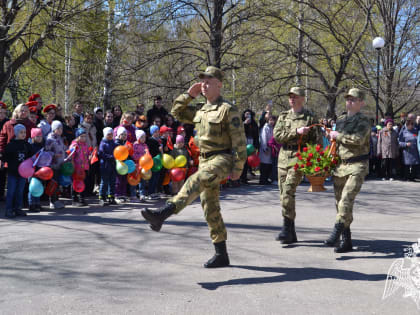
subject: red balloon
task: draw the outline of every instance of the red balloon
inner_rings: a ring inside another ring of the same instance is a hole
[[[73,180],[78,180],[83,181],[85,178],[86,174],[84,170],[79,167],[77,167],[76,169],[75,167],[74,173],[72,175]]]
[[[53,176],[53,170],[49,167],[42,167],[34,174],[35,176],[36,177],[42,180],[50,180]]]
[[[248,156],[247,160],[248,164],[251,168],[255,168],[259,166],[260,162],[260,159],[258,155],[254,153],[255,154],[253,154],[249,156]]]
[[[129,156],[133,156],[134,152],[133,144],[128,141],[125,144],[126,148],[127,146]]]
[[[172,181],[177,182],[182,180],[185,179],[186,172],[185,171],[183,168],[174,168],[170,170],[171,177]]]
[[[75,192],[80,193],[84,191],[85,189],[85,185],[83,181],[81,180],[74,180],[73,183],[73,188]]]
[[[46,186],[45,190],[45,194],[49,196],[52,196],[56,191],[58,187],[58,183],[54,180],[50,180]]]
[[[193,166],[188,169],[187,177],[191,176],[192,175],[196,172],[197,172],[198,168],[195,166]]]

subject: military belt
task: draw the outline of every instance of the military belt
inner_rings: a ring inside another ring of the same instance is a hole
[[[370,159],[369,158],[369,154],[364,154],[366,155],[355,156],[357,157],[352,157],[348,159],[342,159],[342,162],[348,164],[362,161]]]
[[[283,146],[284,148],[284,149],[288,150],[292,150],[297,151],[298,149],[298,145],[287,145],[287,144]]]
[[[221,154],[231,154],[233,150],[227,149],[224,150],[220,150],[208,152],[200,152],[200,157],[204,158],[208,158],[214,155]]]

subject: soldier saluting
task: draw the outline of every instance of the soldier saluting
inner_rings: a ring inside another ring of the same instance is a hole
[[[322,137],[317,127],[313,128],[308,127],[317,123],[317,120],[311,112],[304,108],[305,98],[305,92],[303,88],[299,87],[292,87],[289,92],[289,104],[291,109],[280,114],[277,122],[274,128],[273,135],[277,142],[282,144],[279,154],[278,161],[278,181],[283,219],[283,226],[282,230],[276,238],[284,244],[290,244],[298,241],[295,230],[295,219],[296,215],[295,208],[295,194],[297,186],[301,183],[303,176],[302,172],[294,169],[292,163],[296,158],[296,154],[298,151],[298,143],[302,136],[302,145],[318,143],[322,143]]]
[[[368,118],[360,112],[361,108],[365,105],[365,96],[364,92],[356,88],[352,88],[345,96],[347,113],[337,119],[336,126],[336,131],[330,132],[330,139],[336,139],[337,147],[337,152],[340,159],[340,163],[334,172],[333,176],[337,215],[336,216],[336,222],[332,233],[325,243],[328,246],[336,246],[335,252],[340,253],[351,251],[352,247],[350,225],[354,219],[352,214],[354,201],[361,188],[365,177],[369,171],[369,146],[371,125]],[[342,241],[338,244],[341,235]]]
[[[241,174],[243,166],[247,156],[246,149],[245,133],[237,107],[227,102],[221,95],[221,91],[224,74],[221,70],[213,66],[209,66],[205,71],[199,74],[201,82],[193,84],[187,93],[181,94],[175,101],[171,113],[178,120],[185,123],[194,123],[198,137],[198,146],[200,150],[199,165],[198,171],[189,177],[177,195],[167,201],[166,206],[157,211],[143,210],[142,215],[150,224],[152,230],[159,231],[165,219],[173,214],[178,213],[200,196],[201,203],[210,232],[210,236],[215,247],[216,254],[203,267],[210,268],[229,266],[229,260],[226,247],[227,232],[220,211],[219,197],[220,191],[220,182],[230,175],[232,180],[238,180]],[[206,98],[207,102],[200,110],[193,106],[187,105],[201,93]]]

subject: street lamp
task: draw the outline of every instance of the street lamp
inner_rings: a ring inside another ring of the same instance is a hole
[[[377,37],[373,39],[372,44],[373,48],[377,50],[377,75],[376,94],[376,125],[378,125],[379,109],[379,80],[380,60],[380,49],[384,47],[385,43],[384,39],[380,37]]]

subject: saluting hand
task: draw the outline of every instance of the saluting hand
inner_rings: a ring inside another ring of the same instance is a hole
[[[189,88],[188,93],[191,97],[195,98],[201,93],[202,83],[200,82],[194,84]]]

